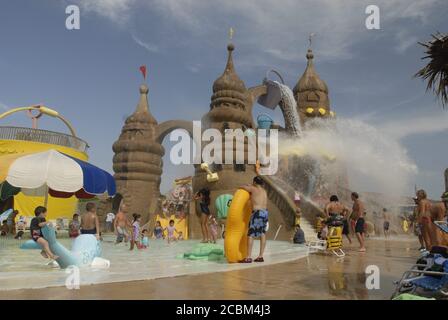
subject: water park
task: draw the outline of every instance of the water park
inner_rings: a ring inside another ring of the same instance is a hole
[[[441,198],[433,201],[419,185],[411,195],[406,191],[416,171],[415,165],[399,142],[389,139],[382,131],[354,118],[339,117],[338,109],[330,104],[331,88],[319,73],[319,51],[314,49],[312,34],[301,60],[302,70],[294,70],[298,81],[289,85],[280,67],[269,67],[259,81],[248,87],[238,71],[238,44],[231,29],[219,77],[210,80],[212,92],[208,107],[203,107],[199,119],[177,119],[159,120],[157,116],[166,106],[151,103],[156,85],[148,86],[147,65],[140,66],[141,78],[135,86],[134,100],[126,101],[127,114],[118,135],[103,142],[112,153],[111,171],[96,165],[90,155],[97,146],[90,146],[89,137],[72,125],[76,113],[67,118],[58,109],[41,104],[9,108],[0,114],[0,299],[184,299],[445,299],[448,295],[448,236],[446,208],[448,201],[448,168],[444,174],[446,185]],[[425,46],[428,55],[444,49],[446,63],[448,36],[438,33]],[[353,188],[352,176],[381,187],[371,192]],[[167,162],[190,166],[190,171],[168,173]],[[48,124],[55,122],[66,132],[44,129]],[[446,85],[434,90],[446,102]],[[82,120],[92,126],[99,125],[94,116]],[[19,116],[32,125],[22,126],[14,123]],[[430,78],[428,66],[418,74],[424,79]],[[264,289],[257,292],[246,289],[254,283]],[[161,189],[162,181],[168,175],[170,188]]]

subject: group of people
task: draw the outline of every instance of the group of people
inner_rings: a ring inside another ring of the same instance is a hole
[[[128,242],[130,239],[130,250],[133,250],[135,246],[139,249],[146,249],[149,245],[149,230],[148,232],[149,221],[145,224],[141,226],[142,218],[140,214],[134,213],[131,221],[127,217],[127,208],[126,204],[122,203],[116,215],[109,215],[111,225],[106,228],[113,228],[116,235],[116,244],[123,242]],[[153,239],[166,239],[168,243],[169,243],[184,239],[183,232],[176,229],[175,222],[172,218],[164,229],[159,221],[156,221],[153,231]],[[108,219],[106,214],[106,220]]]
[[[2,223],[0,229],[0,236],[6,236],[9,234],[14,235],[14,238],[20,240],[25,232],[27,224],[24,216],[20,216],[19,215],[19,211],[17,210],[13,210],[9,215]],[[16,220],[18,216],[20,217],[16,223]]]
[[[327,239],[328,229],[333,226],[342,226],[342,234],[345,235],[349,242],[349,243],[353,243],[350,237],[350,233],[354,233],[360,245],[359,252],[366,252],[365,241],[365,219],[366,211],[364,203],[359,198],[359,194],[356,192],[351,192],[351,199],[353,203],[351,212],[346,206],[341,203],[336,195],[332,195],[329,202],[326,205],[324,209],[324,224],[318,234],[319,239]]]

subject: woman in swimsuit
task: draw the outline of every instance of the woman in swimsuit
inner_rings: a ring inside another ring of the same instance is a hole
[[[203,240],[200,242],[205,243],[209,242],[209,238],[210,239],[207,225],[208,217],[210,214],[209,206],[210,204],[210,192],[208,189],[204,188],[205,189],[201,189],[198,193],[197,192],[194,198],[196,200],[200,200],[201,220],[201,228]]]

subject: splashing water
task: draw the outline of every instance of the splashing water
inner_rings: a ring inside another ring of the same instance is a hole
[[[297,105],[292,90],[288,86],[276,81],[272,81],[279,87],[282,99],[282,103],[280,103],[280,107],[282,111],[285,121],[285,128],[291,135],[295,136],[299,136],[301,133],[301,129],[299,116],[297,112]]]
[[[400,196],[412,193],[411,180],[417,172],[417,166],[409,157],[405,148],[396,140],[387,136],[382,132],[369,124],[358,120],[339,118],[335,121],[318,119],[307,122],[307,129],[303,131],[300,139],[287,139],[280,142],[279,155],[291,155],[308,156],[317,162],[323,164],[335,161],[347,170],[352,190],[379,192],[393,196]],[[336,176],[337,172],[331,172],[331,168],[339,170],[340,166],[323,166],[326,175],[332,175]]]

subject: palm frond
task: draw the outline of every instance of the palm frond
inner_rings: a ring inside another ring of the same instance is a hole
[[[425,43],[418,43],[426,48],[425,55],[422,60],[426,59],[430,60],[427,65],[418,71],[414,76],[419,77],[427,81],[427,86],[426,90],[432,90],[440,100],[443,107],[448,106],[448,34],[443,34],[438,32],[436,35],[431,35],[433,39]]]

